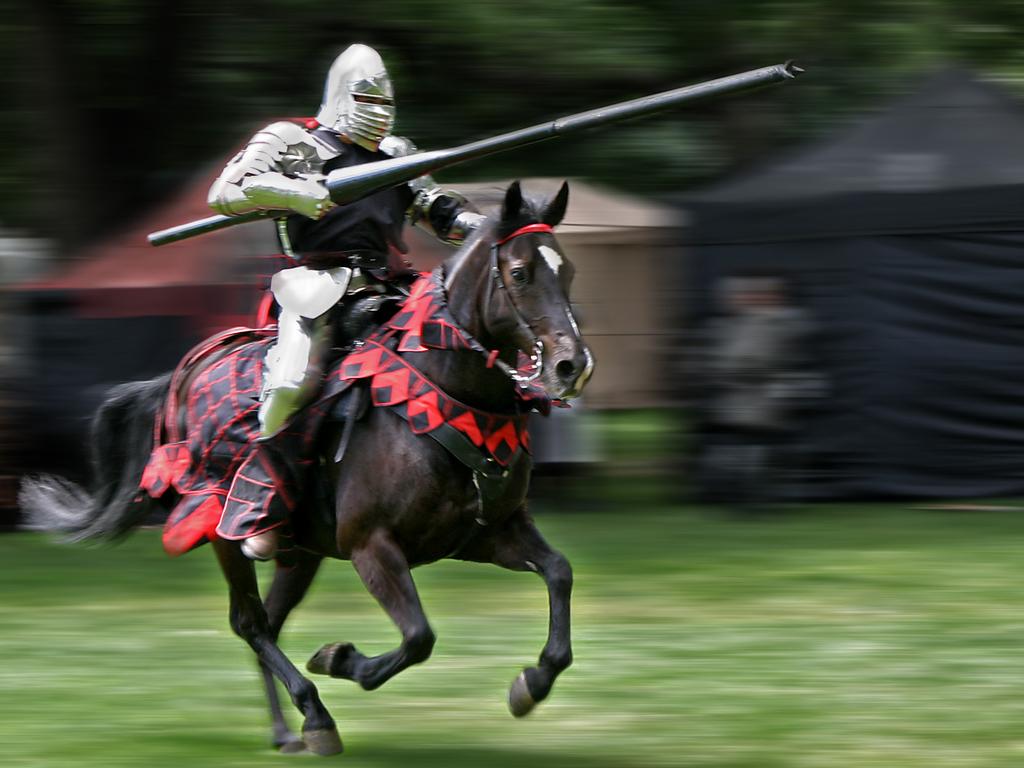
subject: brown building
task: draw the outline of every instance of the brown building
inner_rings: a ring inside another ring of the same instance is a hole
[[[598,365],[585,397],[588,408],[640,408],[665,402],[664,377],[657,372],[664,357],[662,346],[676,317],[679,292],[674,277],[681,244],[681,217],[677,210],[603,189],[582,181],[570,180],[570,200],[565,218],[557,230],[558,241],[577,268],[572,294],[583,333],[594,352]],[[489,213],[500,204],[509,181],[450,185]],[[431,266],[445,257],[444,246],[422,234],[409,239],[417,265]],[[563,179],[524,179],[524,193],[543,197],[554,193]]]

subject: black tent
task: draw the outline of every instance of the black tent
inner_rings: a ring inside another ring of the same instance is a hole
[[[821,477],[818,494],[835,497],[895,496],[974,497],[1014,495],[1024,491],[1024,111],[1000,89],[955,69],[930,76],[919,90],[835,137],[773,165],[710,188],[686,201],[691,241],[689,285],[693,288],[688,326],[701,323],[714,313],[716,285],[731,274],[766,270],[785,277],[823,331],[819,353],[833,390],[826,406],[806,424],[801,437],[807,452],[833,469]]]

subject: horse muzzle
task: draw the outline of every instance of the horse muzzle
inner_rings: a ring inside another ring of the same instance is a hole
[[[553,397],[559,400],[570,400],[579,396],[592,375],[594,367],[594,358],[589,348],[585,345],[580,345],[573,350],[555,354],[551,365],[547,367],[549,374],[544,377],[545,390]]]

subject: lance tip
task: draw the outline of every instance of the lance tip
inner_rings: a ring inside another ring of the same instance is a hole
[[[799,75],[805,72],[806,70],[798,65],[792,60],[788,60],[781,66],[786,76],[790,78],[794,78]]]

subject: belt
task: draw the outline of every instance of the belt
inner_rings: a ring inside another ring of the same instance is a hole
[[[323,268],[345,266],[370,270],[387,268],[388,264],[388,254],[384,252],[379,252],[367,250],[348,250],[346,251],[329,251],[301,252],[294,255],[301,265],[313,268]]]

